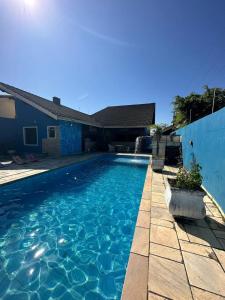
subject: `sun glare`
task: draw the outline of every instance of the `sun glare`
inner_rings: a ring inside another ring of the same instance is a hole
[[[33,7],[35,6],[37,0],[24,0],[24,3],[26,6]]]

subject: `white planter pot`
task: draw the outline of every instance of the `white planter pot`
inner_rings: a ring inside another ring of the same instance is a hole
[[[167,179],[166,181],[165,200],[167,204],[170,213],[174,216],[184,217],[194,219],[202,219],[206,216],[206,212],[205,205],[203,201],[203,198],[205,194],[203,191],[191,191],[183,189],[173,188],[169,183]]]
[[[158,170],[162,170],[164,167],[164,159],[154,159],[152,158],[151,162],[151,166],[154,171]]]

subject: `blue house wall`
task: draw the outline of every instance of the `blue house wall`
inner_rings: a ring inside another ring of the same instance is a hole
[[[63,121],[59,121],[61,142],[60,141],[61,149],[61,154],[64,155],[68,155],[82,152],[82,124],[71,122]]]
[[[207,116],[181,129],[177,130],[177,134],[182,135],[182,146],[184,167],[190,168],[190,166],[193,156],[202,167],[203,185],[206,189],[214,198],[223,210],[225,213],[225,107],[215,113]]]
[[[42,153],[42,139],[47,137],[47,126],[54,126],[58,125],[58,121],[50,117],[38,110],[18,99],[15,100],[16,115],[16,119],[0,118],[0,145],[3,145],[5,147],[16,149],[18,153],[29,152],[33,152]],[[23,126],[38,126],[38,146],[25,146],[23,140]]]
[[[64,121],[59,121],[52,118],[33,107],[29,105],[18,99],[15,100],[16,115],[16,119],[2,118],[0,116],[0,147],[4,147],[3,151],[4,150],[12,149],[16,149],[18,153],[32,152],[41,153],[42,151],[42,139],[47,138],[47,126],[60,126],[60,146],[62,155],[67,155],[74,154],[82,152],[82,125],[77,123]],[[38,126],[38,146],[30,146],[24,145],[23,136],[23,127],[29,126]]]

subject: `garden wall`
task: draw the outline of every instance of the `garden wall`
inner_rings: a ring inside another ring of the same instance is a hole
[[[224,108],[212,114],[207,116],[189,125],[178,130],[177,133],[182,136],[182,146],[184,166],[189,168],[193,157],[195,158],[202,168],[201,172],[203,177],[203,186],[214,198],[225,213],[225,108]]]

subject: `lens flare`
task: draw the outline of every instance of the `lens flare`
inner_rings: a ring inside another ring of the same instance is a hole
[[[24,0],[24,4],[27,6],[31,7],[31,8],[35,6],[37,0]]]

